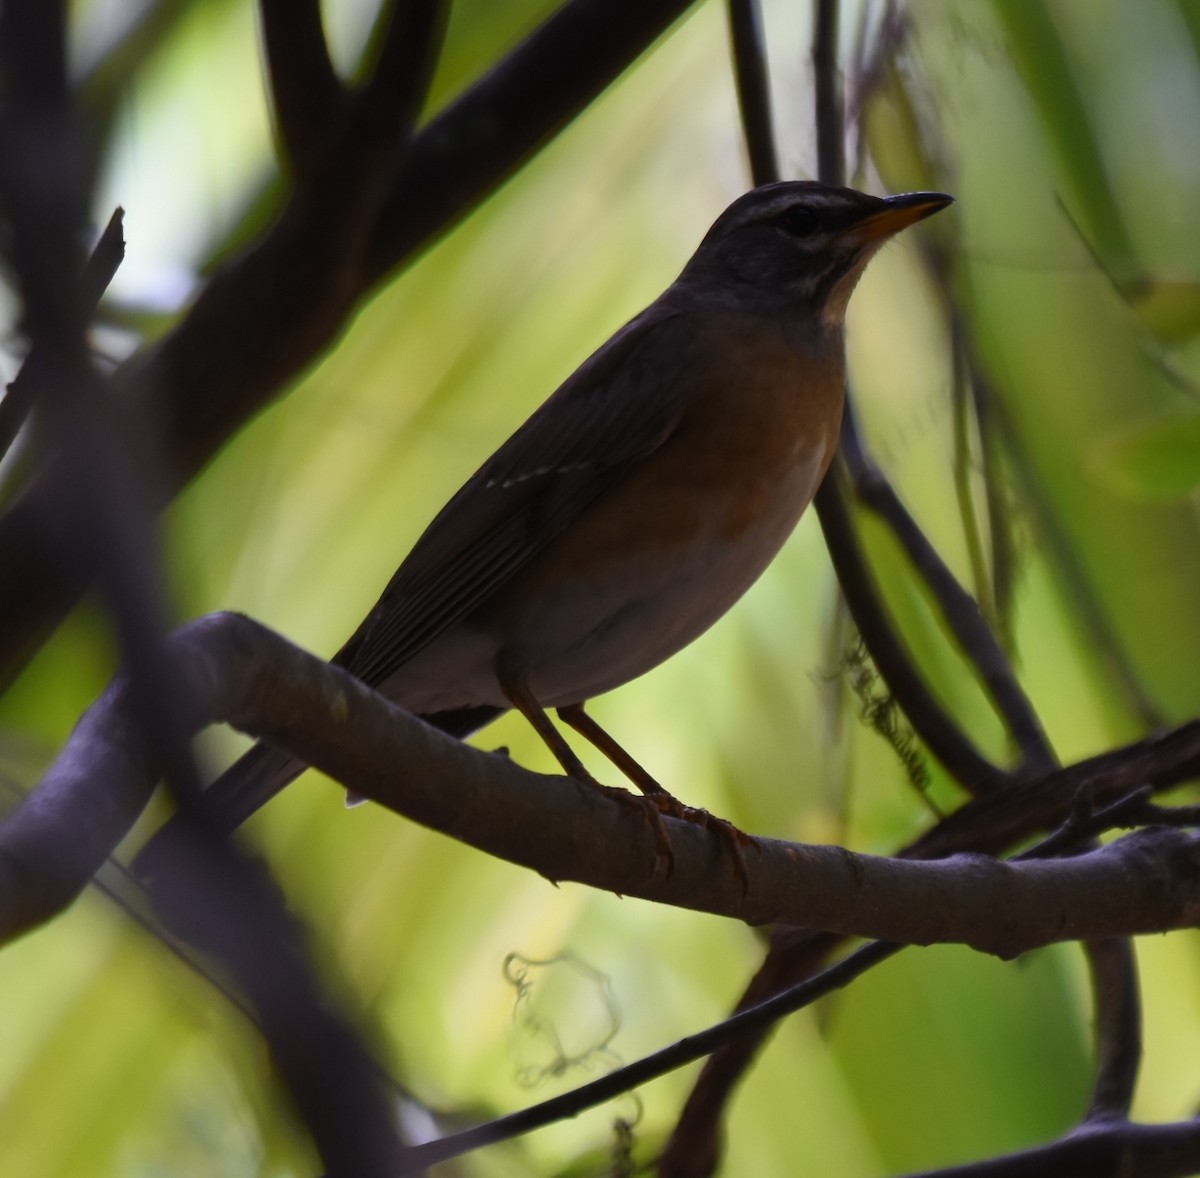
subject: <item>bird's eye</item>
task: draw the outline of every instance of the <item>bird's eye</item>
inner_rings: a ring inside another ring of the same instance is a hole
[[[779,219],[780,227],[791,236],[804,236],[811,232],[813,223],[812,211],[802,207],[794,207],[783,213]]]

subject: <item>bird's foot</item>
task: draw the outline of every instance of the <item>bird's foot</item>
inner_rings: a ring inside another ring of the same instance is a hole
[[[650,829],[655,845],[654,873],[669,877],[674,867],[674,850],[662,816],[664,812],[655,796],[636,794],[624,788],[604,785],[585,771],[582,776],[576,772],[573,777],[624,806],[634,809]]]
[[[674,850],[663,820],[665,816],[695,825],[715,835],[723,846],[731,861],[734,873],[744,896],[749,890],[749,876],[745,853],[746,848],[759,849],[756,840],[727,820],[717,816],[702,808],[686,805],[660,786],[653,792],[636,794],[624,789],[602,785],[589,775],[589,783],[623,804],[637,809],[651,828],[656,844],[655,870],[669,876],[674,864]]]
[[[748,891],[749,877],[744,850],[750,848],[759,849],[756,840],[726,819],[717,816],[704,809],[684,804],[667,791],[646,794],[646,800],[653,802],[662,814],[696,825],[714,834],[722,843],[732,862],[734,872],[744,896]]]

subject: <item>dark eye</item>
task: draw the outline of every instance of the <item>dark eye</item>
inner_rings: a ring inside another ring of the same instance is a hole
[[[803,207],[794,207],[782,213],[778,219],[779,226],[789,235],[798,237],[805,236],[811,232],[813,227],[813,216],[811,210]]]

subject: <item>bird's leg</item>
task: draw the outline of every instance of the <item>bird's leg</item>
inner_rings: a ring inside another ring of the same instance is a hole
[[[594,718],[587,714],[582,703],[557,708],[557,714],[561,720],[575,730],[595,747],[633,783],[637,786],[662,813],[699,825],[717,835],[725,845],[734,864],[734,868],[744,892],[748,886],[748,875],[743,848],[756,845],[753,839],[727,820],[720,818],[701,808],[692,807],[682,803],[657,782],[632,755],[619,744]]]
[[[655,840],[655,868],[669,874],[675,856],[661,816],[662,810],[652,799],[642,799],[626,790],[604,786],[591,775],[533,695],[529,685],[527,673],[512,656],[505,653],[497,660],[496,669],[500,689],[510,704],[525,717],[553,754],[565,772],[577,781],[597,789],[626,805],[634,805],[650,827]]]
[[[587,713],[582,702],[556,709],[559,718],[582,736],[597,749],[635,785],[645,794],[662,799],[669,805],[681,806],[673,796],[653,778],[645,768]],[[673,812],[660,805],[667,812]]]

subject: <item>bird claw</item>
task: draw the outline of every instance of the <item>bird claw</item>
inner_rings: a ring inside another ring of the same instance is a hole
[[[669,878],[673,870],[675,857],[669,834],[663,822],[664,816],[690,823],[712,833],[720,840],[729,856],[743,895],[749,890],[749,875],[744,852],[746,848],[759,848],[756,840],[728,821],[700,808],[686,805],[664,790],[639,795],[618,787],[605,786],[589,776],[588,783],[623,805],[634,808],[649,826],[655,841],[655,872]]]
[[[748,848],[758,849],[758,842],[726,819],[717,816],[702,808],[689,806],[665,791],[648,796],[648,800],[654,801],[661,813],[692,824],[712,833],[720,840],[732,862],[734,871],[744,897],[749,889],[749,874],[744,852]]]
[[[654,873],[669,878],[673,871],[675,858],[673,846],[662,818],[665,811],[659,803],[658,795],[640,795],[619,787],[606,786],[593,780],[593,784],[602,792],[622,804],[635,809],[649,827],[655,842],[655,852]]]

